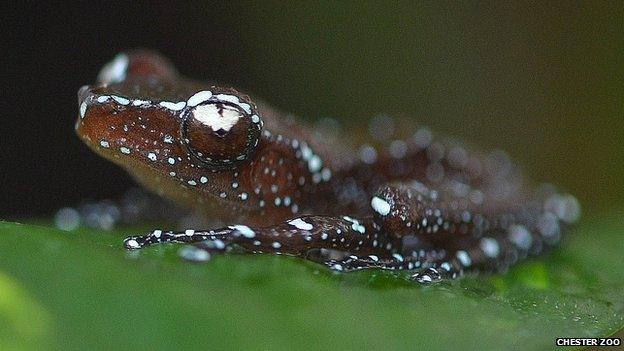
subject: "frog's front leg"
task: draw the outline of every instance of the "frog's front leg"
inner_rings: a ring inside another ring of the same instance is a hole
[[[235,245],[253,253],[269,253],[284,254],[305,257],[312,249],[329,249],[361,255],[376,255],[389,256],[399,248],[396,240],[380,235],[379,228],[371,219],[359,220],[346,216],[339,217],[319,216],[302,216],[274,226],[259,228],[254,228],[243,225],[235,225],[213,230],[189,230],[178,232],[156,230],[146,236],[133,236],[125,239],[124,244],[127,249],[139,249],[149,245],[163,243],[196,243],[201,248],[213,251],[222,251]]]
[[[391,270],[415,270],[414,279],[421,283],[431,283],[443,278],[454,278],[461,273],[461,266],[458,262],[442,263],[446,253],[442,250],[424,249],[413,255],[403,256],[400,252],[400,242],[380,233],[380,227],[371,220],[357,220],[350,217],[305,216],[296,218],[275,226],[260,228],[252,228],[241,224],[213,230],[189,230],[178,232],[156,230],[147,235],[129,237],[124,241],[126,249],[139,249],[146,246],[163,243],[194,243],[199,249],[212,252],[222,252],[236,245],[252,253],[266,253],[283,254],[309,258],[309,253],[313,250],[332,250],[343,253],[342,258],[336,259],[329,256],[321,257],[321,262],[333,271],[344,272],[373,268]]]

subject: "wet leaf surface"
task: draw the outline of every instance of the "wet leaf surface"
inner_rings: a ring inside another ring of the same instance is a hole
[[[64,232],[42,226],[0,222],[0,349],[151,349],[355,349],[367,348],[384,349],[554,349],[555,337],[606,336],[624,327],[624,267],[622,263],[624,226],[619,213],[596,219],[587,219],[569,237],[562,248],[545,258],[528,261],[505,274],[488,277],[469,277],[423,288],[392,272],[369,271],[346,274],[332,274],[318,265],[287,257],[239,255],[214,256],[208,263],[194,264],[182,261],[177,254],[180,246],[153,247],[137,252],[126,252],[121,245],[121,239],[127,234],[143,233],[146,228],[132,228],[111,232],[83,229],[73,232]]]

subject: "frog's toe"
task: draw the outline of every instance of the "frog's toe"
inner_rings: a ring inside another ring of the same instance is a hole
[[[125,238],[123,243],[125,248],[129,250],[134,250],[139,249],[143,246],[140,243],[139,237],[134,237],[133,236]]]

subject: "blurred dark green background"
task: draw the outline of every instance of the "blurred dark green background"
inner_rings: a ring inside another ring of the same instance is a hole
[[[520,161],[539,181],[551,181],[565,186],[580,197],[584,207],[592,209],[624,203],[624,117],[623,2],[609,4],[594,2],[585,5],[527,4],[499,4],[486,6],[452,3],[369,3],[365,6],[314,4],[303,6],[280,6],[275,1],[270,8],[248,8],[241,11],[239,25],[246,56],[250,57],[250,88],[261,93],[278,105],[311,118],[327,115],[362,123],[373,114],[382,113],[413,118],[415,122],[430,125],[437,131],[454,135],[488,148],[501,147]]]
[[[590,212],[624,204],[623,30],[624,6],[622,2],[501,3],[477,4],[446,2],[300,2],[264,1],[260,3],[231,2],[226,5],[209,2],[178,4],[91,4],[78,7],[55,7],[47,5],[4,11],[13,29],[7,34],[12,49],[7,54],[5,87],[11,103],[3,118],[9,125],[3,136],[4,195],[16,200],[2,205],[5,216],[22,216],[50,212],[63,205],[72,205],[86,197],[115,197],[131,184],[123,172],[90,153],[73,135],[73,122],[76,112],[75,92],[80,85],[92,82],[100,66],[123,48],[150,47],[171,57],[185,75],[232,83],[261,97],[280,108],[311,120],[331,116],[363,129],[368,118],[381,113],[414,119],[414,124],[427,124],[437,133],[455,136],[483,147],[506,149],[537,181],[550,181],[563,186],[579,197],[584,208]],[[33,209],[32,199],[38,199],[38,206]]]

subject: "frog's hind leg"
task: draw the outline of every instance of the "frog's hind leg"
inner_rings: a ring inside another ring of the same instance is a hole
[[[449,257],[448,253],[443,250],[432,250],[422,250],[414,256],[409,255],[405,256],[399,253],[394,253],[390,256],[385,256],[369,255],[363,256],[351,255],[339,260],[327,260],[324,264],[333,271],[342,272],[347,272],[366,269],[375,269],[411,271],[411,279],[419,283],[424,284],[434,283],[444,279],[454,279],[463,275],[465,266],[458,258]]]
[[[456,278],[466,272],[484,272],[503,271],[524,257],[538,254],[558,241],[571,216],[566,213],[568,207],[573,209],[575,200],[568,195],[548,194],[515,202],[508,199],[504,201],[497,200],[486,192],[481,203],[476,203],[449,190],[442,185],[434,189],[415,182],[389,185],[381,188],[371,202],[375,215],[374,220],[382,232],[388,236],[403,239],[401,262],[370,262],[369,258],[358,258],[348,262],[340,263],[339,267],[347,269],[376,268],[405,269],[410,263],[420,270],[412,276],[417,282],[428,283],[441,279]],[[442,253],[435,257],[432,252]]]
[[[481,272],[488,273],[504,270],[519,259],[517,248],[509,240],[488,238],[483,238],[474,242],[469,246],[465,247],[461,250],[449,251],[442,249],[429,248],[415,251],[408,255],[404,255],[395,252],[389,256],[375,255],[350,255],[342,259],[327,260],[324,264],[333,271],[346,272],[367,269],[377,269],[410,271],[410,278],[418,283],[425,284],[435,283],[444,280],[456,279],[468,272],[472,273]]]
[[[339,217],[321,216],[304,216],[289,220],[283,223],[273,226],[261,228],[254,228],[243,225],[235,225],[213,230],[189,230],[178,232],[156,230],[147,235],[127,237],[124,242],[126,249],[139,249],[148,245],[164,243],[195,243],[198,247],[212,251],[223,251],[235,246],[241,247],[251,253],[274,253],[306,257],[309,251],[316,249],[327,249],[358,254],[366,254],[389,255],[399,249],[396,241],[381,236],[378,227],[369,219],[359,220],[346,216]]]

